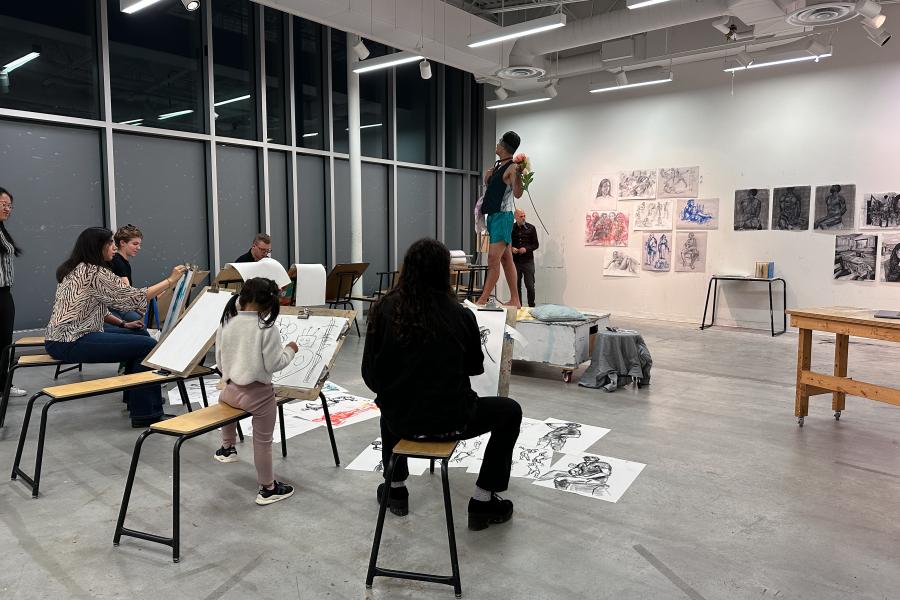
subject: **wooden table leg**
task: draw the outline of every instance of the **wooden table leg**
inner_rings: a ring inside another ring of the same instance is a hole
[[[848,369],[848,357],[849,335],[843,334],[836,334],[834,365],[834,377],[846,377]],[[832,408],[835,412],[835,418],[838,419],[845,406],[846,393],[842,392],[833,392],[833,397]]]
[[[808,415],[809,395],[806,384],[801,383],[801,374],[805,371],[809,371],[811,364],[811,354],[812,330],[808,329],[799,329],[798,346],[798,353],[797,376],[795,406],[795,414],[798,418],[798,424],[802,427],[804,417]]]

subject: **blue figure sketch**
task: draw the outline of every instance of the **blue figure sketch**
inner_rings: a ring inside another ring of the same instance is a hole
[[[644,234],[643,247],[643,269],[653,271],[669,271],[671,267],[670,260],[671,250],[667,234],[663,232],[650,232]]]
[[[650,233],[644,244],[645,248],[645,257],[644,264],[649,267],[654,267],[656,257],[658,250],[658,242],[654,234]]]
[[[686,205],[682,210],[678,218],[683,222],[699,224],[705,224],[713,219],[713,215],[705,211],[704,205],[699,203],[694,199],[688,199]]]
[[[659,256],[657,264],[666,266],[664,270],[668,270],[669,266],[669,258],[671,254],[671,249],[666,235],[664,232],[661,236],[658,246],[658,250]]]

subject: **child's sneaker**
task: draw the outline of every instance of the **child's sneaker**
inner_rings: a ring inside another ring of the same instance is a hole
[[[220,462],[225,463],[230,463],[239,461],[237,454],[236,448],[232,446],[233,447],[226,448],[223,446],[218,449],[215,453],[214,458]]]
[[[295,489],[291,486],[274,480],[274,484],[272,489],[268,490],[261,486],[255,502],[259,505],[267,505],[288,498],[293,495]]]

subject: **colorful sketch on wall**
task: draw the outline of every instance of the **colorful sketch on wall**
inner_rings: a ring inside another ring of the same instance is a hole
[[[823,186],[817,186],[815,190],[814,225],[814,230],[846,230],[853,229],[856,200],[856,186],[852,184],[832,184]]]
[[[619,189],[618,197],[622,200],[633,199],[655,199],[657,194],[657,171],[654,169],[623,171],[619,173],[618,189]]]
[[[900,234],[884,235],[882,242],[882,268],[881,281],[885,282],[900,283]]]
[[[564,454],[560,460],[551,466],[549,470],[539,476],[533,484],[616,503],[636,479],[646,465],[645,464],[593,454]]]
[[[719,199],[703,199],[690,198],[686,199],[677,199],[676,204],[675,220],[677,229],[694,230],[714,230],[719,228]]]
[[[810,186],[791,186],[789,187],[774,188],[773,197],[772,230],[805,231],[809,229]]]
[[[585,246],[611,246],[624,247],[628,245],[628,217],[625,213],[613,211],[590,211],[586,213],[585,232]]]
[[[684,272],[705,273],[707,254],[707,232],[682,232],[680,231],[676,233],[674,265],[674,271],[679,272]]]
[[[608,211],[615,211],[617,207],[617,199],[618,189],[616,176],[613,174],[602,174],[592,177],[590,196],[591,200],[590,205],[593,209]]]
[[[868,193],[863,196],[862,211],[862,216],[859,229],[895,229],[900,228],[900,195],[896,192],[882,192],[880,193]]]
[[[735,190],[734,221],[734,231],[764,230],[769,228],[769,189],[749,188],[751,189]]]
[[[699,166],[689,167],[661,168],[659,174],[658,198],[672,198],[695,197],[699,196],[699,190],[700,170]]]
[[[635,203],[632,215],[632,225],[634,230],[667,229],[671,229],[673,221],[674,203],[672,200],[655,200],[653,201],[642,201]]]
[[[603,275],[617,277],[637,277],[639,274],[639,268],[640,262],[637,256],[633,255],[631,250],[623,248],[608,251],[604,261]]]
[[[834,279],[839,280],[866,281],[874,281],[876,270],[876,253],[878,236],[861,234],[837,235],[835,241]]]
[[[657,232],[646,232],[643,234],[642,247],[642,269],[651,271],[668,272],[671,268],[671,259],[672,255],[671,242],[671,232]]]

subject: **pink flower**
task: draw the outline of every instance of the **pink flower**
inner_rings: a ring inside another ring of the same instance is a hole
[[[522,163],[526,161],[527,161],[527,156],[523,153],[519,153],[521,154],[517,154],[514,158],[514,162],[517,163]]]

